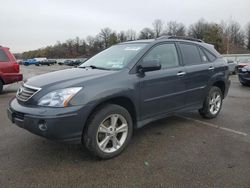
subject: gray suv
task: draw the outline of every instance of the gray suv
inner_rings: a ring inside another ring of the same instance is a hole
[[[221,110],[223,100],[227,94],[230,83],[228,78],[229,72],[227,64],[213,46],[196,39],[180,37],[169,37],[165,36],[154,40],[143,40],[121,43],[113,46],[96,55],[77,68],[67,69],[38,76],[28,79],[18,90],[15,98],[10,102],[8,110],[8,117],[15,124],[33,133],[53,140],[79,143],[83,143],[90,152],[96,156],[105,159],[113,157],[121,153],[131,140],[133,129],[142,127],[150,122],[169,116],[178,111],[197,109],[203,118],[215,118]]]

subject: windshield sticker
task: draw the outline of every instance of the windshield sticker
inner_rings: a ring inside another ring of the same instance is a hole
[[[141,47],[127,47],[123,50],[130,51],[137,51],[141,49]]]
[[[123,68],[123,65],[121,64],[116,64],[112,65],[112,68],[117,68],[118,69]]]

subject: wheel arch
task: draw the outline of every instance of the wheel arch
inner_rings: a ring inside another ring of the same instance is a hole
[[[212,85],[212,86],[216,86],[216,87],[220,88],[221,91],[224,99],[225,96],[225,91],[226,85],[224,81],[220,80],[219,81],[215,81]]]
[[[85,122],[83,131],[85,131],[87,127],[87,123],[88,123],[91,116],[94,113],[99,109],[108,104],[115,104],[121,106],[127,110],[131,116],[133,122],[133,126],[134,128],[136,127],[137,117],[137,113],[135,105],[132,100],[128,97],[124,96],[117,96],[115,97],[109,98],[101,101],[94,106],[90,111],[90,112],[87,117]]]
[[[4,80],[0,74],[0,82],[2,82],[3,86],[5,84]]]

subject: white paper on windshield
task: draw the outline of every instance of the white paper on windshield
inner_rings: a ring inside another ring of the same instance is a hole
[[[127,47],[123,50],[130,51],[137,51],[141,49],[141,47]]]

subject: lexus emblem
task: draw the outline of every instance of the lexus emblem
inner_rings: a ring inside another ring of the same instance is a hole
[[[23,89],[24,88],[20,87],[17,92],[17,95],[21,95],[22,91],[23,93]]]

